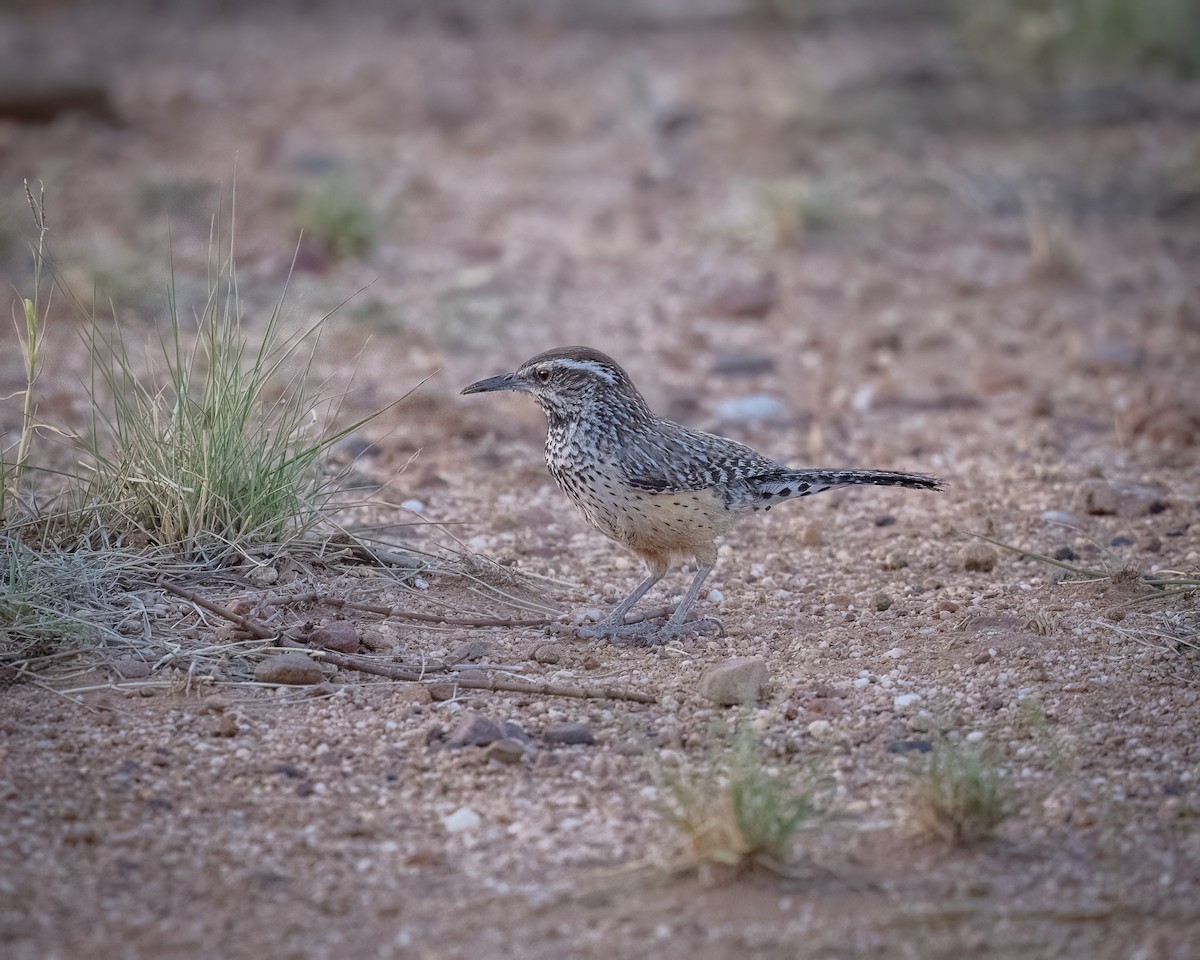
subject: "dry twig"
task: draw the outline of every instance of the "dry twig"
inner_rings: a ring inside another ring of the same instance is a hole
[[[237,613],[185,589],[163,581],[160,585],[165,590],[232,622],[260,639],[272,639],[282,647],[303,650],[338,667],[406,682],[423,682],[428,680],[431,670],[450,670],[454,668],[441,664],[416,668],[404,665],[381,663],[371,659],[329,650],[313,649],[297,641],[283,637],[252,618]],[[570,698],[623,700],[641,703],[654,703],[656,698],[648,694],[607,686],[555,684],[495,677],[457,677],[437,683],[443,700],[452,697],[456,688],[519,693]],[[357,609],[367,605],[352,604],[347,601],[343,604]]]
[[[425,614],[382,605],[357,602],[330,596],[315,591],[310,593],[289,597],[271,598],[271,603],[282,605],[296,605],[304,603],[321,603],[340,609],[346,609],[375,614],[383,617],[421,622],[480,628],[489,627],[530,627],[545,626],[557,621],[548,618],[523,620],[511,619],[467,618],[448,617],[438,614]]]

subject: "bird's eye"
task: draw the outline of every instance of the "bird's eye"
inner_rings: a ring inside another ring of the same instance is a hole
[[[535,375],[538,381],[542,383],[545,383],[549,381],[551,377],[551,372],[548,367],[540,367],[535,370]]]

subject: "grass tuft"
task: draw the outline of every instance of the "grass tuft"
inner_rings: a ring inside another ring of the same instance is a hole
[[[689,860],[699,867],[723,866],[741,870],[759,867],[778,870],[788,863],[795,834],[801,824],[817,815],[809,793],[795,793],[786,780],[764,764],[759,745],[749,723],[743,720],[731,744],[702,768],[682,762],[660,776],[668,795],[666,816],[686,841]]]
[[[914,834],[954,845],[965,845],[989,838],[1003,822],[1015,814],[1017,807],[1005,776],[987,751],[939,739],[924,758],[914,761],[917,765],[907,813],[907,824]]]
[[[53,652],[65,644],[80,641],[88,632],[88,619],[79,614],[81,599],[96,576],[80,559],[56,550],[39,550],[26,545],[16,536],[6,534],[0,537],[0,664],[38,657]]]
[[[297,201],[296,222],[307,243],[313,246],[322,254],[337,260],[364,259],[370,256],[378,239],[378,223],[368,195],[346,175],[338,173],[324,178],[307,187]]]
[[[211,558],[252,545],[280,544],[308,532],[325,517],[338,483],[323,468],[331,447],[362,423],[333,432],[327,428],[341,398],[316,392],[308,383],[324,317],[297,333],[286,334],[283,323],[284,289],[254,347],[238,293],[232,245],[224,252],[217,237],[206,301],[192,312],[193,330],[170,285],[168,321],[149,375],[144,376],[117,322],[108,333],[100,324],[89,324],[94,373],[92,388],[93,428],[87,447],[95,467],[83,500],[93,529],[135,545],[144,541]]]
[[[1084,274],[1083,259],[1078,240],[1067,218],[1034,192],[1027,192],[1023,199],[1024,216],[1029,244],[1029,262],[1027,272],[1030,279],[1067,284],[1080,281]]]
[[[1024,80],[1031,79],[1057,83],[1083,76],[1105,79],[1152,69],[1192,77],[1200,70],[1200,9],[1193,0],[954,0],[955,19],[963,43],[995,72]]]

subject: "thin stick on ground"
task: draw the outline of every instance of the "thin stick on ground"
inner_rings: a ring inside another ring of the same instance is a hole
[[[454,688],[503,692],[511,692],[579,699],[599,699],[622,700],[640,703],[653,703],[657,700],[651,695],[616,687],[605,686],[544,683],[496,677],[458,676],[451,679],[439,680],[430,685],[442,688],[449,688],[441,699],[451,699]],[[312,649],[297,641],[281,639],[280,646],[304,650],[313,656],[339,667],[399,681],[420,682],[430,681],[430,669],[415,669],[401,665],[384,663],[334,651]]]
[[[535,627],[549,625],[557,621],[548,618],[520,620],[515,619],[465,618],[450,617],[438,614],[428,614],[408,611],[395,607],[351,601],[314,591],[306,594],[270,598],[269,602],[275,605],[295,605],[305,603],[319,603],[339,608],[374,614],[388,618],[467,627]]]
[[[228,620],[259,639],[270,640],[276,639],[277,633],[254,619],[234,612],[202,597],[196,593],[160,580],[159,586],[164,590],[173,594]]]
[[[160,585],[165,590],[230,621],[261,639],[272,639],[281,647],[304,650],[313,656],[342,668],[407,682],[423,682],[429,680],[431,671],[454,669],[442,664],[419,668],[384,663],[335,651],[316,649],[282,636],[254,619],[237,613],[187,590],[164,581]],[[439,685],[451,688],[450,697],[455,688],[518,693],[569,698],[623,700],[641,703],[653,703],[657,701],[652,695],[608,686],[554,684],[494,677],[476,677],[472,676],[441,681]]]

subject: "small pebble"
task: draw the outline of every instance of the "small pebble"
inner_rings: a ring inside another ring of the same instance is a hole
[[[308,685],[320,683],[324,676],[319,664],[306,654],[297,651],[266,657],[258,663],[255,669],[255,679],[260,683],[291,685]]]
[[[481,824],[481,816],[468,807],[460,807],[449,815],[443,818],[443,825],[448,833],[458,833],[476,830]]]
[[[898,708],[906,708],[920,702],[921,696],[915,693],[900,694],[894,698],[894,706]]]
[[[574,745],[591,745],[596,741],[590,729],[582,723],[572,722],[566,722],[553,725],[547,728],[542,735],[543,741],[547,743]]]
[[[338,652],[349,653],[357,651],[362,643],[358,630],[352,622],[344,620],[337,620],[328,624],[315,628],[309,636],[309,642],[313,645]]]
[[[801,535],[801,543],[806,546],[814,547],[818,547],[822,546],[824,542],[822,529],[820,523],[812,522],[807,525]]]
[[[533,659],[537,662],[542,664],[553,665],[561,662],[563,653],[562,647],[556,644],[549,643],[540,645],[533,653]]]
[[[152,665],[142,660],[132,657],[121,657],[112,662],[113,669],[125,679],[142,679],[150,676],[152,672]]]
[[[767,422],[784,422],[790,419],[789,409],[778,399],[765,395],[753,395],[749,396],[728,398],[716,404],[715,413],[719,419],[738,423]]]
[[[477,746],[485,746],[503,738],[504,734],[499,723],[474,711],[466,711],[449,737],[448,745],[452,747]]]
[[[761,657],[739,657],[709,665],[701,676],[698,689],[702,696],[719,705],[728,706],[759,701],[768,675],[766,663]]]
[[[892,597],[887,593],[882,591],[875,594],[872,600],[872,604],[875,610],[880,612],[888,610],[892,606],[893,602]]]
[[[516,739],[506,737],[491,743],[485,753],[485,758],[489,761],[494,761],[505,764],[513,764],[518,762],[525,756],[525,746]]]
[[[221,715],[218,719],[212,734],[214,737],[225,738],[233,737],[237,735],[239,728],[235,718],[231,713],[226,713]]]
[[[914,739],[907,740],[894,740],[889,742],[886,748],[888,752],[896,754],[911,753],[928,753],[932,751],[932,742],[928,740]]]
[[[523,744],[530,744],[530,738],[520,723],[514,720],[506,720],[500,725],[505,738],[515,740]]]
[[[993,548],[984,543],[978,542],[970,542],[963,547],[960,553],[960,560],[964,570],[976,572],[988,572],[994,569],[998,558],[997,553]]]
[[[886,570],[896,570],[908,567],[910,562],[907,556],[903,553],[899,551],[889,551],[885,556],[883,562],[883,568]]]
[[[1074,514],[1068,512],[1056,510],[1048,510],[1041,513],[1041,518],[1047,522],[1068,525],[1076,525],[1078,522]]]

